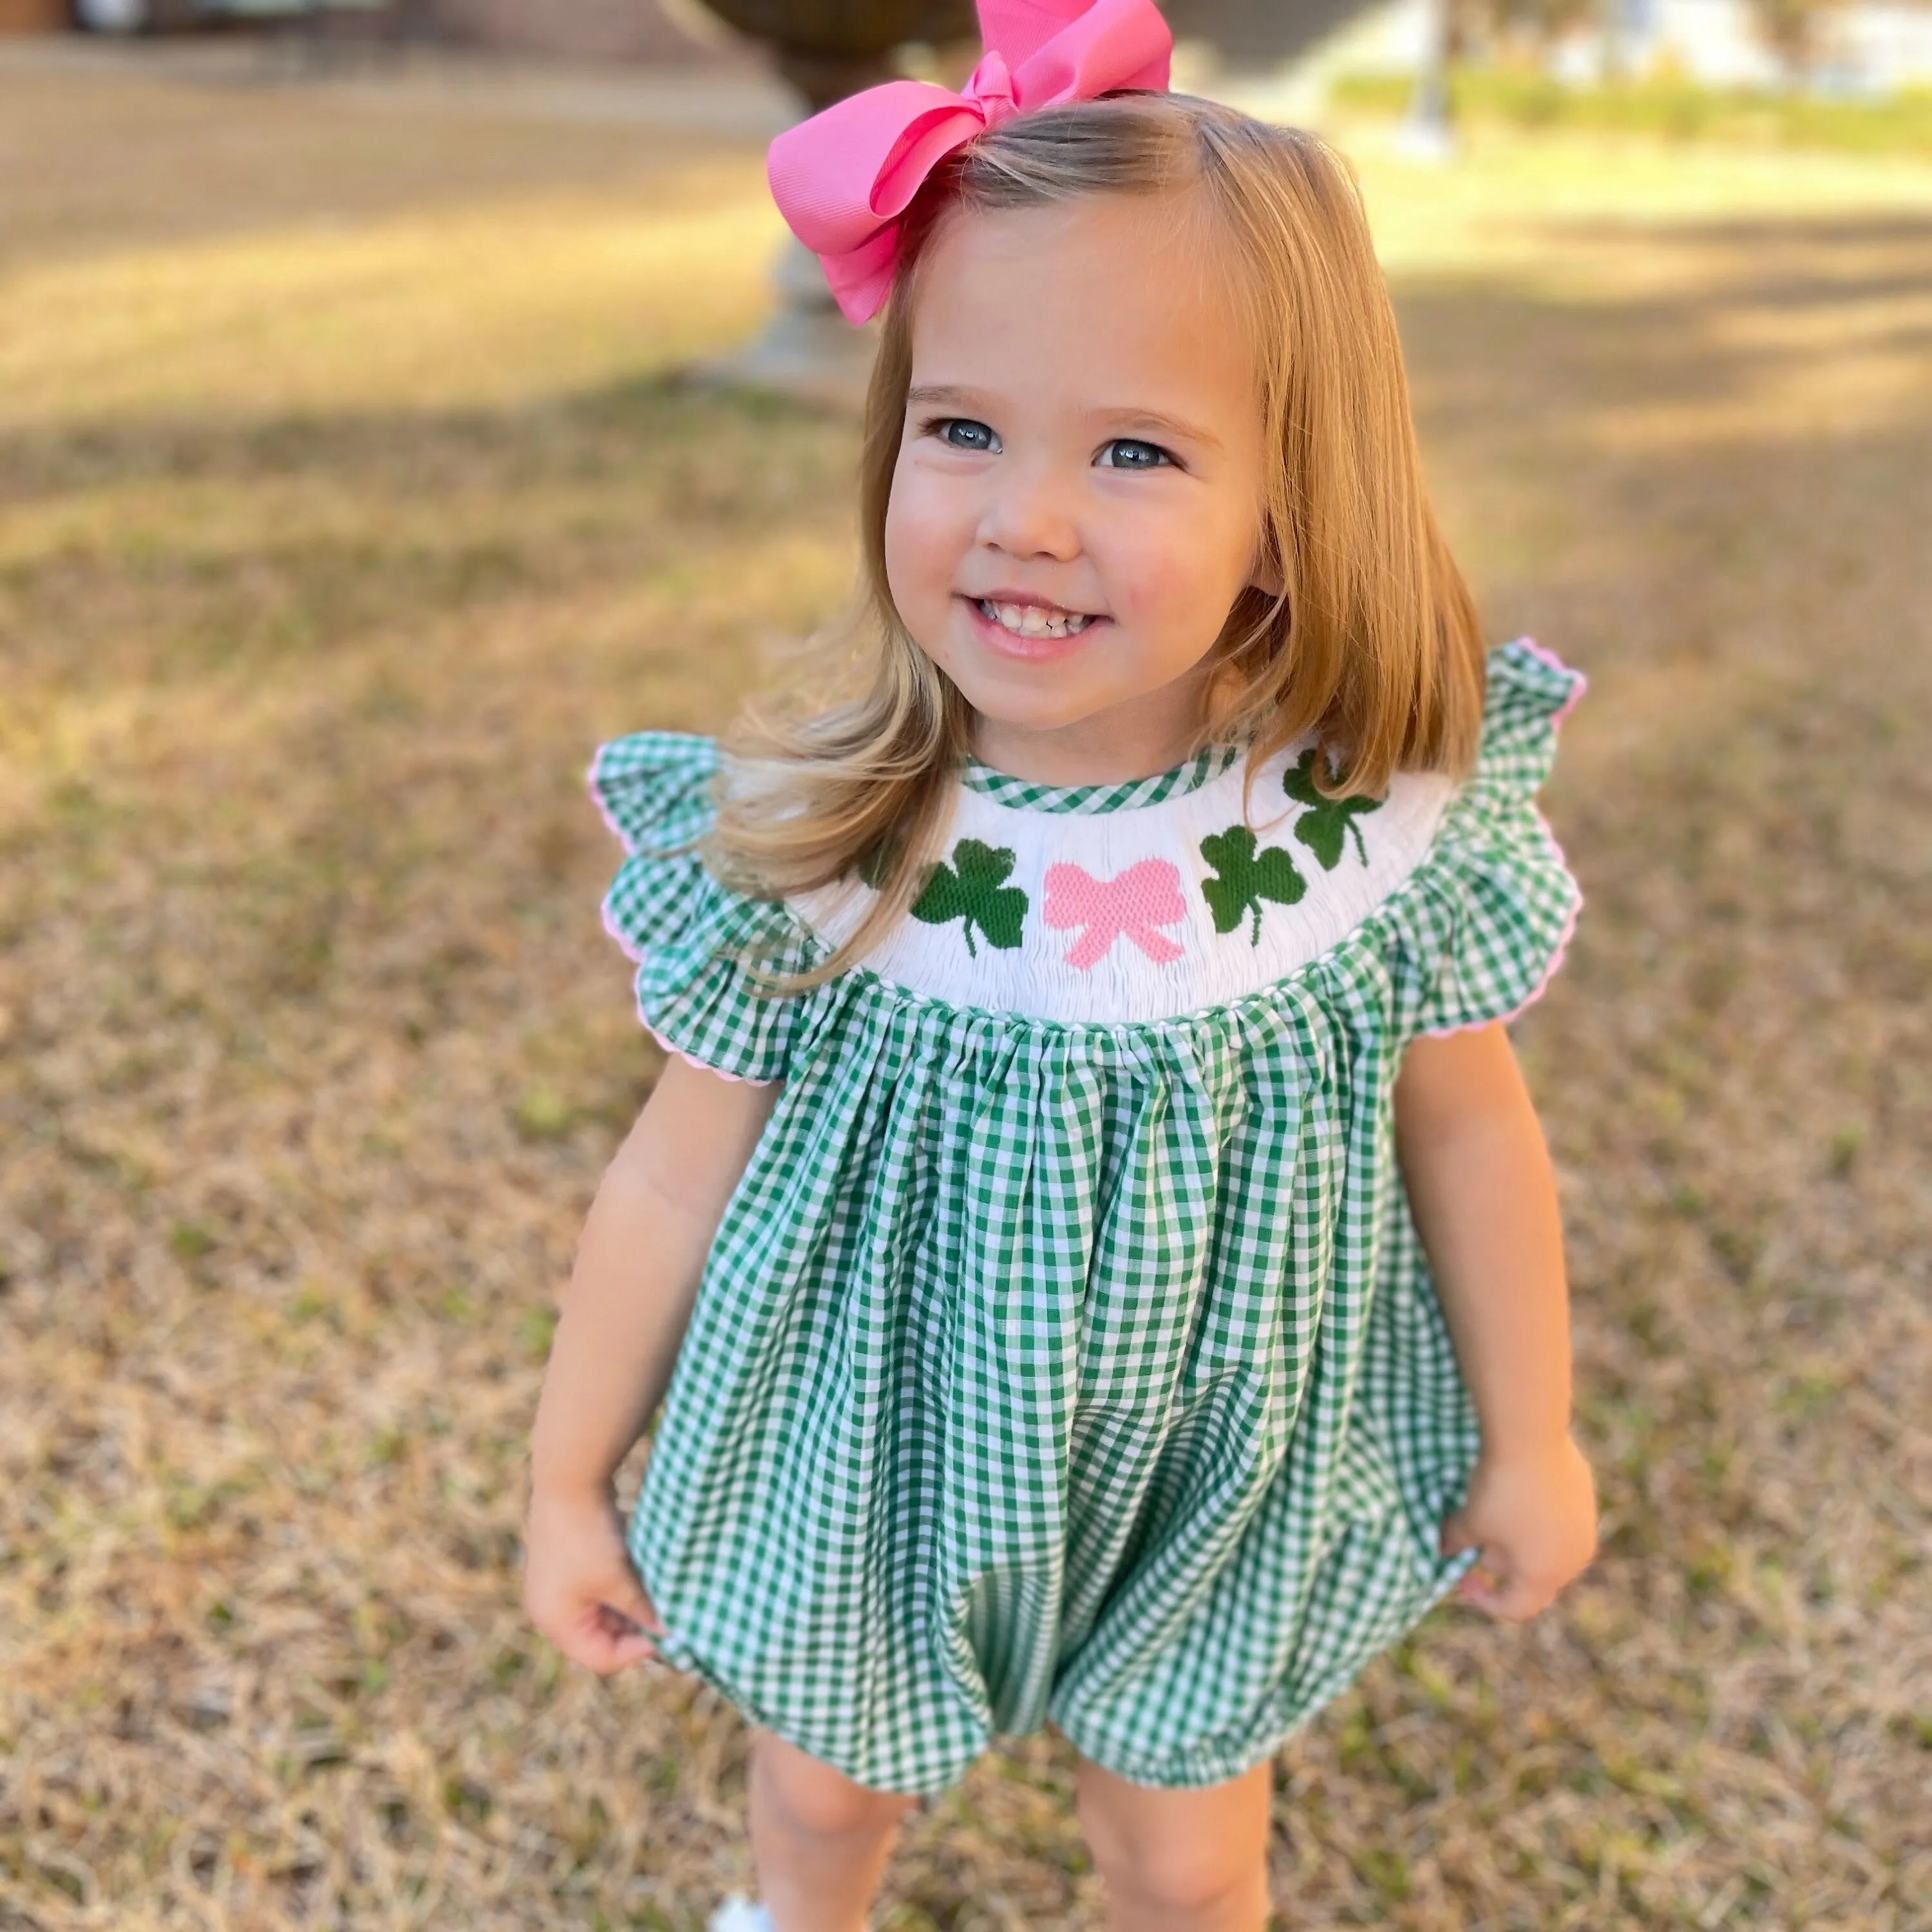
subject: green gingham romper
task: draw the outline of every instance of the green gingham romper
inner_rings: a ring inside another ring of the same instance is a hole
[[[1246,768],[1238,747],[1212,748],[1170,772],[1124,784],[1050,788],[969,761],[912,914],[857,964],[805,993],[759,998],[742,962],[801,969],[852,928],[872,888],[858,879],[783,901],[744,897],[718,883],[700,856],[722,765],[712,740],[647,731],[604,745],[590,768],[592,793],[628,852],[604,905],[607,926],[634,958],[639,1016],[667,1048],[722,1073],[784,1088],[714,1238],[628,1528],[631,1556],[666,1626],[660,1652],[760,1723],[866,1786],[927,1795],[950,1786],[992,1738],[1053,1725],[1090,1760],[1144,1785],[1202,1787],[1249,1769],[1424,1615],[1475,1559],[1438,1555],[1438,1525],[1464,1493],[1479,1434],[1395,1164],[1390,1096],[1407,1042],[1509,1017],[1537,995],[1561,958],[1580,896],[1533,801],[1582,677],[1525,639],[1491,652],[1479,762],[1465,780],[1402,772],[1382,800],[1324,800],[1308,743]]]

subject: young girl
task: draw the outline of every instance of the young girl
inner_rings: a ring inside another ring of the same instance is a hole
[[[1566,1294],[1550,1163],[1501,1023],[1534,998],[1559,958],[1579,896],[1532,801],[1582,679],[1526,642],[1490,653],[1424,495],[1394,322],[1349,172],[1318,140],[1164,91],[1167,34],[1149,0],[982,7],[992,48],[963,96],[899,82],[831,109],[774,148],[774,186],[855,320],[884,304],[861,484],[872,622],[860,679],[840,703],[713,741],[648,731],[603,746],[591,784],[628,853],[604,910],[637,962],[640,1014],[674,1055],[598,1190],[566,1299],[534,1434],[526,1603],[568,1656],[605,1672],[656,1652],[716,1687],[754,1726],[748,1809],[762,1906],[734,1899],[713,1924],[858,1932],[903,1811],[955,1781],[992,1738],[1054,1724],[1078,1753],[1078,1809],[1118,1929],[1262,1927],[1270,1759],[1286,1737],[1451,1590],[1500,1618],[1533,1616],[1589,1560],[1595,1536],[1592,1477],[1570,1436]],[[610,1478],[664,1399],[626,1546]]]

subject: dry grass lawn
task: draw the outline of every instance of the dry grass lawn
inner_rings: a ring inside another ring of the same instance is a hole
[[[326,90],[178,87],[0,73],[0,1928],[688,1929],[748,1873],[741,1724],[706,1691],[656,1666],[606,1684],[560,1666],[518,1610],[523,1450],[556,1288],[597,1175],[656,1071],[596,908],[614,854],[579,784],[593,743],[630,728],[714,728],[780,639],[828,613],[849,579],[850,426],[781,406],[694,395],[666,372],[755,326],[771,238],[756,144],[512,116],[379,112]],[[1592,674],[1549,805],[1592,900],[1567,974],[1518,1034],[1560,1160],[1572,1238],[1585,1436],[1606,1507],[1601,1558],[1550,1615],[1518,1631],[1446,1609],[1280,1755],[1275,1883],[1283,1928],[1768,1928],[1903,1932],[1932,1926],[1932,167],[1486,136],[1449,172],[1402,172],[1362,140],[1364,172],[1400,298],[1433,477],[1499,637],[1528,628]],[[896,1930],[1100,1927],[1102,1906],[1071,1815],[1070,1752],[1049,1734],[1010,1742],[909,1825],[878,1918]]]

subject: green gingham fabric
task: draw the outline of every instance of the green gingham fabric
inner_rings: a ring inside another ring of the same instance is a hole
[[[1265,1756],[1446,1593],[1475,1558],[1437,1555],[1438,1523],[1463,1494],[1479,1436],[1394,1160],[1391,1086],[1408,1040],[1508,1016],[1535,995],[1559,958],[1580,895],[1532,802],[1582,679],[1526,641],[1492,652],[1481,752],[1418,867],[1346,939],[1300,972],[1228,1005],[1150,1024],[1073,1024],[946,1005],[854,968],[802,995],[755,998],[738,954],[785,968],[824,956],[788,908],[727,891],[692,848],[710,823],[716,746],[684,734],[644,732],[604,746],[591,768],[592,790],[629,852],[606,901],[606,922],[636,958],[639,1012],[669,1047],[734,1076],[785,1084],[716,1235],[662,1413],[628,1534],[631,1555],[667,1626],[662,1655],[712,1684],[746,1714],[868,1786],[923,1795],[949,1786],[990,1740],[1053,1724],[1087,1757],[1138,1783],[1191,1788],[1233,1778]]]
[[[1009,806],[1034,811],[1090,814],[1147,806],[1187,791],[1230,768],[1242,754],[1242,746],[1232,745],[1210,746],[1170,772],[1120,783],[1054,787],[1000,772],[975,758],[968,758],[961,771],[961,783]]]

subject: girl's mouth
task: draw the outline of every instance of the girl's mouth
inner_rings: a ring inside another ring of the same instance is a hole
[[[980,615],[1015,635],[1030,638],[1075,635],[1098,620],[1088,614],[1036,604],[1000,602],[989,599],[972,599]]]
[[[1036,662],[1062,656],[1079,647],[1084,634],[1111,621],[1105,616],[1067,610],[1049,605],[1015,604],[965,596],[960,600],[968,607],[976,634],[988,649],[1002,656]]]

